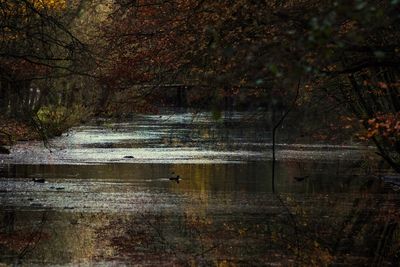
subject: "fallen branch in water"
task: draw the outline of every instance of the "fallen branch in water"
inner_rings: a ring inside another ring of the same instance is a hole
[[[272,192],[275,193],[275,173],[276,153],[275,145],[276,139],[276,133],[277,129],[281,126],[283,122],[288,115],[295,106],[299,97],[300,87],[301,80],[299,79],[297,87],[296,94],[291,104],[279,120],[274,126],[272,132]]]

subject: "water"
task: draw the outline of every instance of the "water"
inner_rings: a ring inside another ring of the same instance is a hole
[[[136,116],[129,121],[119,122],[100,120],[89,125],[78,127],[52,141],[49,149],[39,142],[21,143],[14,147],[11,156],[1,156],[0,177],[1,228],[0,233],[0,262],[11,265],[112,266],[140,265],[157,266],[189,265],[202,266],[224,266],[273,265],[284,266],[361,265],[389,266],[398,264],[400,242],[398,225],[400,198],[395,185],[378,180],[373,174],[381,170],[372,149],[356,145],[307,145],[303,143],[287,143],[287,129],[281,129],[277,168],[276,194],[272,194],[270,136],[261,117],[253,114],[234,113],[219,121],[214,121],[208,113],[153,116]],[[182,178],[179,183],[168,179],[175,174]],[[45,178],[45,183],[32,182],[34,178]],[[293,177],[304,177],[301,182]]]

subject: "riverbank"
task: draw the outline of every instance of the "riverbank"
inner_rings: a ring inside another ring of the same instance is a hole
[[[0,116],[0,154],[9,154],[9,150],[12,145],[19,141],[37,140],[41,139],[39,135],[31,126],[24,122],[2,116]]]
[[[73,105],[69,107],[57,105],[53,106],[44,106],[39,109],[35,115],[25,115],[23,120],[0,115],[0,154],[9,154],[12,146],[19,141],[36,141],[40,140],[45,141],[54,137],[60,136],[74,126],[82,125],[87,122],[92,118],[92,113],[89,108],[82,105]]]

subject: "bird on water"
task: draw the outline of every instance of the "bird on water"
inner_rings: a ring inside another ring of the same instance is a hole
[[[32,181],[36,183],[45,183],[46,182],[44,178],[33,178]]]
[[[180,176],[178,175],[175,177],[173,176],[169,178],[169,180],[174,181],[176,181],[178,184],[180,180]]]

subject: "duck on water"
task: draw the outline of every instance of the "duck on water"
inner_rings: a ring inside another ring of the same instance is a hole
[[[178,184],[181,179],[179,175],[178,175],[175,177],[173,176],[169,178],[169,180],[174,181],[176,181]]]
[[[44,183],[47,181],[43,178],[34,178],[31,180],[35,183]]]

